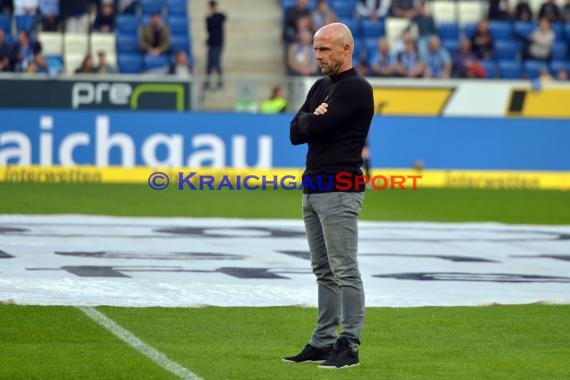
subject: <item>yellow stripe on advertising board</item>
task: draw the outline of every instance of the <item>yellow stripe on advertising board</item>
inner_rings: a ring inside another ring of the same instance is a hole
[[[277,177],[278,188],[284,179],[289,186],[296,184],[298,188],[302,182],[301,177],[303,169],[297,168],[261,169],[248,168],[244,169],[221,168],[217,169],[205,168],[194,169],[190,168],[158,168],[138,167],[130,168],[114,167],[102,168],[90,166],[72,167],[10,166],[0,168],[0,183],[135,183],[146,184],[153,173],[162,172],[168,176],[171,184],[177,184],[181,172],[183,177],[195,172],[190,182],[196,184],[200,177],[213,176],[215,189],[225,175],[232,184],[239,175],[242,181],[247,176],[256,176],[260,179],[252,178],[248,183],[253,186],[261,184],[263,175],[270,181]],[[404,188],[411,189],[415,178],[417,188],[467,188],[490,189],[545,189],[566,191],[570,189],[570,172],[496,171],[438,170],[429,170],[417,171],[409,169],[378,169],[371,169],[377,187],[381,187],[387,180],[391,183],[385,188],[390,189],[394,177],[399,176],[403,181]],[[273,188],[270,183],[267,188]]]
[[[385,115],[403,115],[426,116],[440,116],[442,113],[455,88],[434,88],[374,87],[373,92],[374,96],[375,112]]]
[[[522,90],[512,90],[508,113],[509,116],[537,117],[552,118],[570,118],[570,89],[566,88],[547,88],[540,91]]]

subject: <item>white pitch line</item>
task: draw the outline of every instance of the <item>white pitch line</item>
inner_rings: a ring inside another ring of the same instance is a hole
[[[129,331],[119,325],[111,319],[101,312],[92,307],[76,307],[81,311],[104,328],[158,365],[164,369],[174,374],[180,378],[186,380],[202,380],[199,376],[172,360],[162,353],[141,340]]]

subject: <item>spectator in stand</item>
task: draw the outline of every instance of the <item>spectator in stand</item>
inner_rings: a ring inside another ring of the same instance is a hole
[[[555,39],[555,35],[547,18],[541,18],[539,24],[539,28],[534,31],[528,38],[529,44],[524,56],[525,59],[532,59],[537,60],[550,61],[551,55],[551,47]]]
[[[412,40],[415,44],[415,41],[412,35],[410,28],[405,28],[402,32],[400,36],[394,43],[392,47],[392,51],[395,56],[397,56],[402,52],[405,50],[405,45],[407,40]]]
[[[29,64],[26,69],[26,73],[31,74],[47,74],[48,72],[48,66],[47,62],[45,58],[41,52],[37,52],[39,53],[35,54],[32,60]]]
[[[84,57],[84,58],[80,67],[75,70],[76,75],[77,74],[88,74],[97,73],[96,69],[94,65],[93,59],[89,53]]]
[[[438,36],[433,36],[429,38],[427,53],[421,57],[425,67],[424,77],[429,78],[449,78],[451,75],[452,64],[450,54],[445,47],[441,46],[441,42]]]
[[[286,10],[284,30],[283,34],[283,38],[286,43],[289,43],[295,40],[299,32],[300,32],[297,27],[298,21],[300,18],[305,17],[311,18],[311,11],[308,5],[308,0],[297,0],[297,3]]]
[[[393,55],[391,54],[388,41],[386,38],[380,38],[378,41],[377,49],[371,57],[369,61],[371,73],[370,74],[374,76],[387,77],[392,77],[396,75],[396,63]]]
[[[98,65],[95,69],[97,73],[101,73],[112,74],[119,72],[118,71],[114,66],[110,65],[107,59],[106,53],[104,50],[100,50],[97,52],[98,60]]]
[[[65,31],[71,33],[87,33],[88,31],[89,22],[87,13],[90,4],[90,0],[60,0],[60,13],[65,22]]]
[[[17,15],[36,15],[38,10],[38,4],[39,6],[38,0],[14,0],[13,4],[14,6],[14,14]]]
[[[223,90],[223,77],[222,62],[221,62],[224,43],[224,23],[226,22],[226,18],[225,14],[218,11],[217,5],[217,1],[209,1],[209,13],[206,19],[206,23],[208,35],[207,43],[208,51],[206,73],[207,78],[203,89],[209,89],[211,76],[214,71],[218,73],[218,79],[217,90]]]
[[[471,40],[472,48],[476,56],[480,59],[492,59],[494,52],[494,42],[492,37],[489,31],[489,25],[488,20],[482,19],[478,24],[475,32]]]
[[[185,51],[178,51],[176,54],[175,62],[169,66],[168,74],[173,75],[180,78],[188,79],[192,79],[192,67],[188,61],[188,57]]]
[[[139,29],[139,47],[145,54],[155,56],[166,54],[170,48],[171,40],[171,34],[169,28],[163,22],[160,13],[156,13],[151,16],[150,23]]]
[[[312,43],[312,34],[308,31],[301,31],[298,41],[291,43],[288,49],[288,61],[289,73],[292,75],[308,76],[317,73],[318,67]]]
[[[515,8],[514,13],[514,17],[515,21],[528,22],[532,21],[533,15],[532,10],[529,5],[527,0],[519,0],[519,1]]]
[[[506,20],[511,19],[514,13],[514,9],[512,7],[509,3],[509,0],[489,0],[489,9],[488,20]]]
[[[557,80],[562,81],[567,81],[569,77],[568,72],[566,69],[562,68],[560,69],[559,69],[556,76]]]
[[[312,28],[317,30],[324,26],[337,21],[337,16],[335,12],[331,9],[327,1],[328,0],[318,0],[315,9],[312,13]]]
[[[13,1],[11,0],[0,0],[0,14],[4,13],[10,15],[13,13]]]
[[[540,8],[538,16],[539,20],[545,18],[551,23],[554,22],[558,22],[561,18],[561,13],[560,9],[556,3],[556,0],[548,0],[542,4],[541,8]]]
[[[39,9],[41,16],[42,31],[55,31],[59,30],[60,16],[60,0],[39,0]]]
[[[104,3],[101,8],[95,19],[93,26],[93,31],[97,32],[106,33],[110,33],[114,32],[116,19],[114,12],[114,8],[112,3]]]
[[[11,47],[10,46],[5,40],[4,34],[4,30],[0,28],[0,72],[5,72],[10,71],[11,67],[10,62],[10,51]]]
[[[398,54],[397,59],[396,72],[398,76],[408,78],[419,78],[423,76],[424,72],[424,66],[421,61],[417,52],[414,40],[409,38],[404,41],[404,51]]]
[[[427,2],[422,2],[418,7],[418,11],[411,21],[413,26],[414,24],[417,29],[419,35],[417,43],[418,43],[418,51],[420,55],[425,55],[427,52],[427,47],[429,39],[433,36],[438,36],[438,31],[435,22],[434,18],[428,13]]]
[[[260,106],[260,112],[264,114],[272,114],[285,113],[287,110],[287,100],[284,95],[284,89],[280,86],[275,86],[272,90],[271,96],[267,99],[262,102]]]
[[[390,14],[395,17],[404,18],[410,19],[414,17],[416,13],[416,10],[414,4],[414,0],[392,0],[391,5]]]
[[[356,4],[355,11],[357,18],[363,19],[367,18],[373,20],[373,21],[387,16],[390,10],[391,0],[359,0]]]
[[[297,27],[296,29],[297,31],[292,41],[290,42],[297,41],[299,38],[300,33],[304,31],[308,31],[309,33],[314,34],[314,31],[312,22],[312,18],[310,17],[302,16],[304,17],[300,17],[297,21]]]
[[[452,55],[452,77],[459,78],[484,78],[486,74],[485,70],[471,49],[471,44],[470,40],[466,38],[462,38],[460,41],[460,45],[459,50]]]
[[[21,30],[18,35],[18,42],[12,46],[11,55],[11,66],[13,71],[20,72],[25,72],[27,69],[29,64],[33,61],[35,56],[42,51],[42,45],[37,41],[31,41],[29,34],[26,30]]]

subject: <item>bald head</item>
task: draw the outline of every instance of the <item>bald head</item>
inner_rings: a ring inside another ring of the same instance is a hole
[[[315,34],[315,38],[320,38],[331,41],[331,42],[335,42],[341,46],[350,45],[352,51],[354,48],[354,40],[352,34],[350,30],[345,24],[339,23],[331,23],[320,28]]]
[[[314,40],[314,47],[318,63],[323,74],[331,76],[335,75],[352,68],[352,57],[354,49],[354,41],[350,29],[345,25],[341,23],[332,23],[321,28],[315,33]]]

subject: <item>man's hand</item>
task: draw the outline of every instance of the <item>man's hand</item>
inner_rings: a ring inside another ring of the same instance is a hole
[[[322,115],[326,113],[327,111],[328,104],[326,103],[322,103],[315,109],[314,114],[315,115]]]

